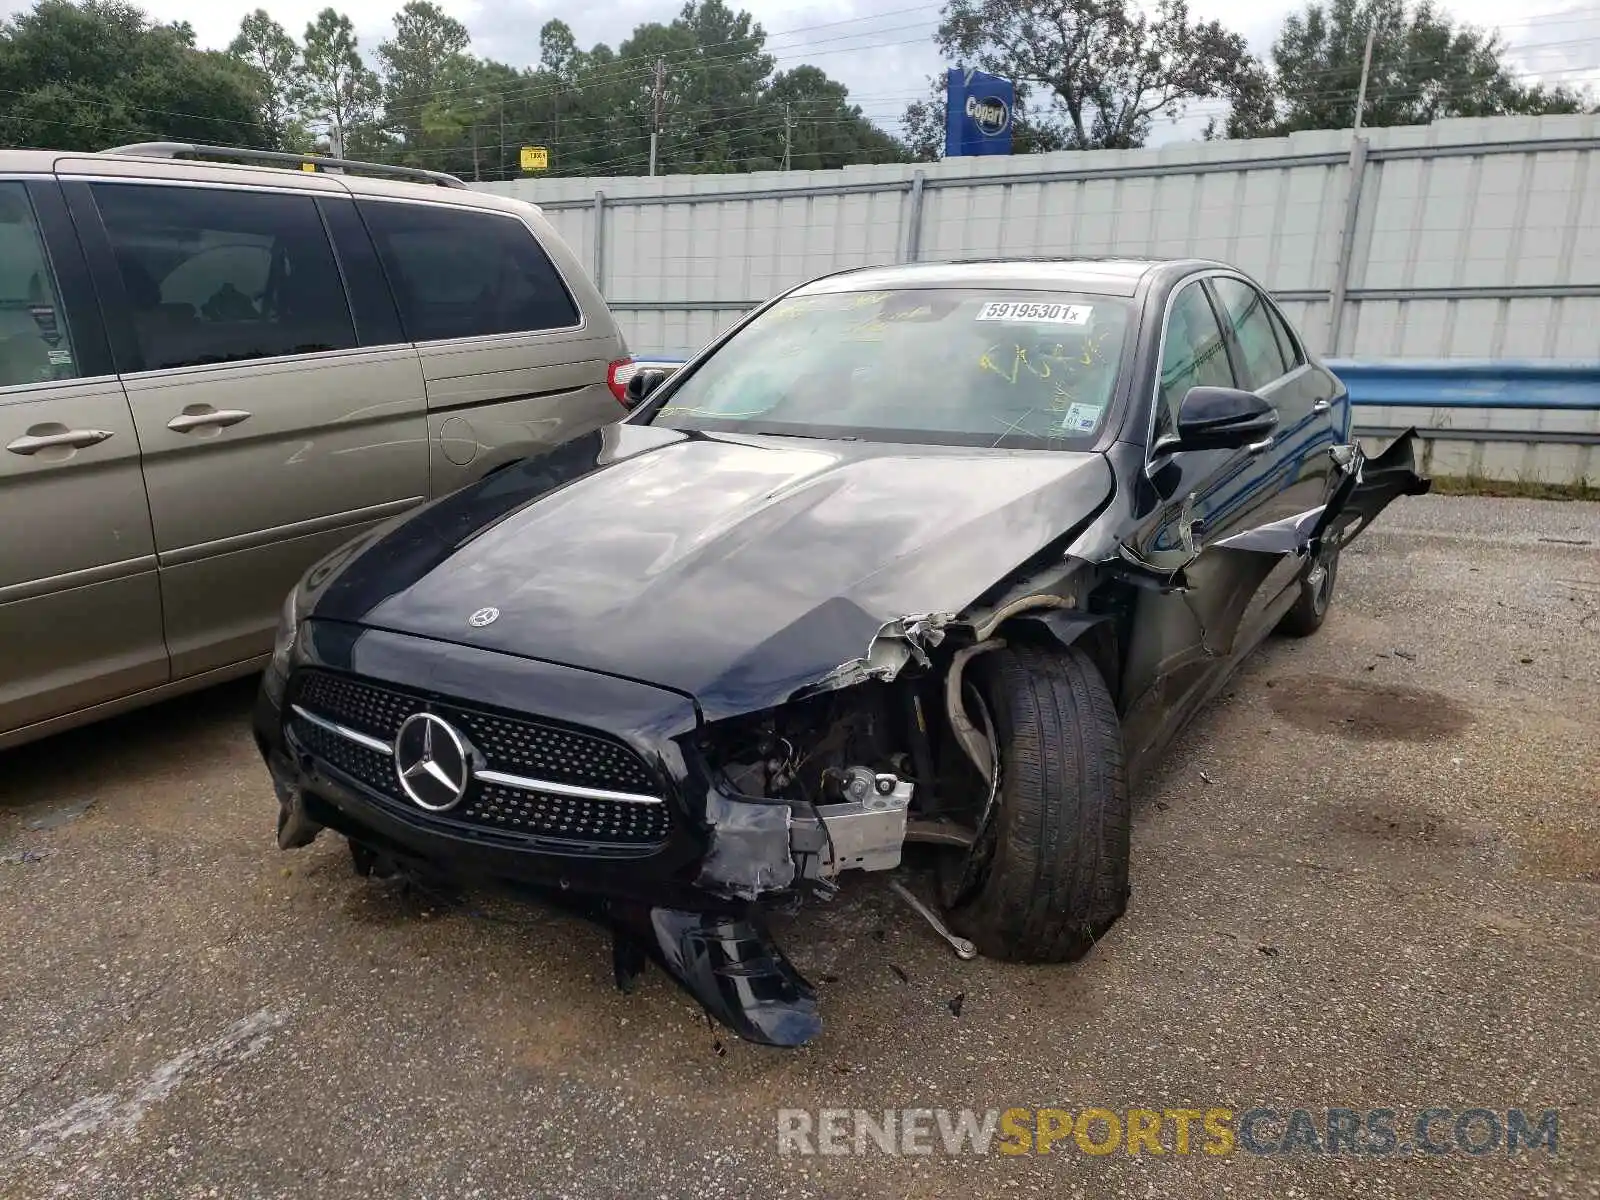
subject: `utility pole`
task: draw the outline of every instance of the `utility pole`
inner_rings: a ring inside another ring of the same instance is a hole
[[[791,104],[786,101],[785,106],[784,129],[784,152],[781,170],[788,171],[791,165],[792,133],[795,124],[791,118]]]
[[[658,57],[655,69],[653,103],[653,119],[650,137],[649,158],[649,174],[652,178],[656,173],[658,141],[660,129],[664,87],[664,57]]]
[[[329,126],[329,141],[331,158],[344,158],[344,143],[343,130],[341,125],[336,118]]]
[[[1362,128],[1365,103],[1376,31],[1375,19],[1368,31],[1366,40],[1354,119],[1354,134],[1359,135]]]
[[[499,140],[496,170],[496,178],[501,180],[505,178],[506,165],[505,152],[505,127],[504,92],[499,95]]]
[[[478,131],[478,126],[475,121],[472,128],[473,182],[481,182],[479,162]]]

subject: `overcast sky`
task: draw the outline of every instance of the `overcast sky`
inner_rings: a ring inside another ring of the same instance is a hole
[[[765,27],[779,70],[810,62],[847,85],[869,117],[894,130],[907,101],[925,94],[925,78],[945,66],[931,40],[938,21],[938,3],[884,0],[728,0],[733,8],[747,7]],[[615,47],[642,21],[670,21],[682,0],[591,0],[577,9],[547,0],[437,0],[445,10],[464,22],[473,37],[472,52],[523,67],[537,62],[539,27],[555,16],[567,20],[584,49],[601,40]],[[1600,5],[1580,0],[1531,0],[1515,6],[1500,0],[1445,0],[1444,7],[1459,19],[1500,29],[1513,48],[1513,68],[1558,83],[1600,83]],[[157,19],[190,21],[202,46],[221,47],[233,38],[241,17],[263,0],[147,0],[141,5]],[[1219,19],[1246,36],[1255,52],[1265,55],[1286,14],[1297,6],[1277,0],[1190,0],[1193,15]],[[390,33],[390,19],[400,0],[348,0],[334,5],[351,16],[367,55]],[[268,9],[295,37],[329,0],[275,0]],[[1179,125],[1157,131],[1156,142],[1197,137],[1207,117],[1223,106],[1211,104],[1194,107]],[[0,8],[11,11],[28,7],[26,0],[0,0]]]

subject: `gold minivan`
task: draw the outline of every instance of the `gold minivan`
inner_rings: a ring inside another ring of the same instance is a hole
[[[458,179],[424,171],[158,142],[99,154],[0,150],[0,748],[258,669],[268,658],[281,600],[312,563],[371,525],[462,486],[498,466],[620,418],[632,365],[622,335],[582,265],[533,205],[468,190]]]

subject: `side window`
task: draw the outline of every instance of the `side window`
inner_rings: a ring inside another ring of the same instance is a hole
[[[1286,369],[1291,371],[1304,364],[1305,358],[1298,348],[1297,341],[1286,320],[1273,304],[1269,303],[1266,308],[1285,361]]]
[[[1258,290],[1238,279],[1229,277],[1215,277],[1211,281],[1223,318],[1230,327],[1242,355],[1244,375],[1238,386],[1255,392],[1285,375],[1288,371],[1269,314],[1270,306]]]
[[[350,348],[357,345],[351,313],[322,221],[310,196],[221,189],[125,184],[94,184],[92,190],[115,255],[130,306],[133,325],[147,370],[230,362]]]
[[[23,182],[0,182],[0,388],[67,379],[78,376],[69,334],[36,218]]]
[[[1153,444],[1163,436],[1176,430],[1178,409],[1185,394],[1194,386],[1235,386],[1220,327],[1202,286],[1197,282],[1185,285],[1173,302],[1163,340],[1161,359],[1160,402],[1157,407]]]
[[[579,311],[533,233],[514,217],[437,205],[366,202],[360,204],[397,300],[408,340],[415,342],[571,327],[579,323]]]

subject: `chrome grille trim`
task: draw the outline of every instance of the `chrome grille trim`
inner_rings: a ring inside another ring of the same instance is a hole
[[[598,789],[547,781],[507,774],[490,770],[479,770],[474,772],[474,776],[478,781],[518,790],[579,798],[636,804],[657,805],[664,803],[663,798],[642,794]]]
[[[295,714],[316,726],[352,741],[370,750],[389,756],[393,756],[393,747],[385,742],[313,713],[298,704],[292,704],[291,709]]]

